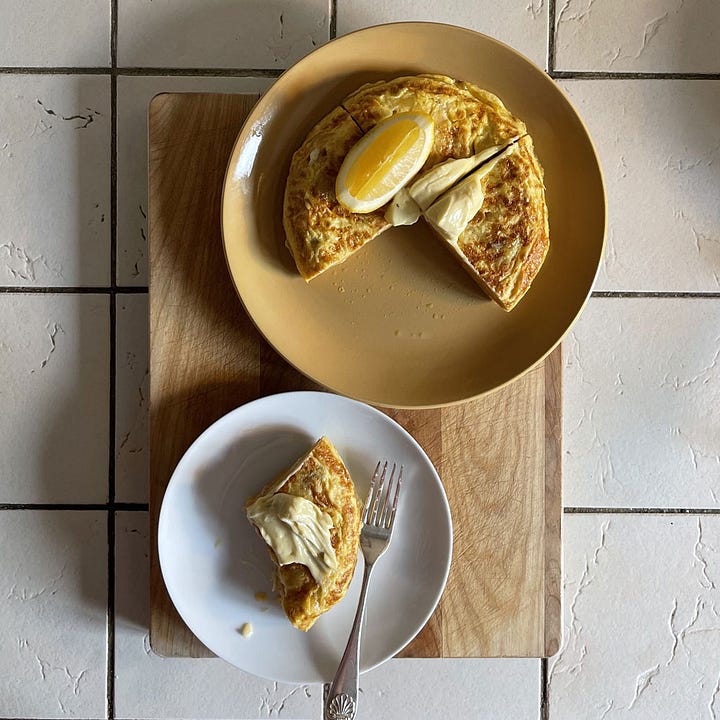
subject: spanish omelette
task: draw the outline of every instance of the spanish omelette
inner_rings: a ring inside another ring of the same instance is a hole
[[[246,500],[245,509],[251,522],[265,539],[254,520],[252,510],[258,501],[279,494],[294,496],[310,502],[328,521],[329,537],[335,557],[333,562],[327,565],[321,578],[316,579],[308,566],[297,562],[281,565],[269,542],[268,549],[275,566],[274,587],[280,594],[283,608],[290,622],[300,630],[307,631],[320,616],[345,596],[353,576],[358,552],[362,510],[350,474],[336,449],[327,437],[321,437],[308,453],[278,479],[268,484],[256,495]]]
[[[514,147],[488,173],[484,161],[475,172],[488,174],[482,181],[483,205],[458,238],[447,241],[465,268],[492,299],[507,312],[513,308],[528,289],[544,261],[549,245],[548,217],[544,194],[543,173],[524,123],[509,112],[498,97],[472,84],[441,75],[422,74],[362,85],[316,125],[293,156],[285,191],[283,220],[287,243],[302,277],[307,281],[346,258],[390,226],[381,209],[368,214],[352,213],[341,206],[335,196],[333,184],[345,155],[360,137],[388,117],[404,112],[427,113],[435,123],[433,146],[421,173],[452,159],[465,159],[496,148],[501,151]]]

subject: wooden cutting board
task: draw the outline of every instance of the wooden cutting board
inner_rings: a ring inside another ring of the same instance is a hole
[[[150,433],[151,602],[150,639],[153,650],[162,656],[211,656],[177,616],[164,586],[157,557],[156,528],[163,493],[175,466],[191,442],[214,421],[232,409],[258,397],[286,390],[321,389],[282,360],[260,335],[238,300],[224,262],[219,223],[223,176],[234,139],[258,95],[164,94],[153,99],[149,113],[150,376],[151,380]],[[401,653],[401,657],[539,657],[555,654],[560,642],[561,411],[561,366],[559,348],[548,359],[508,386],[478,400],[448,408],[418,411],[385,411],[416,437],[436,466],[447,490],[454,524],[454,553],[448,584],[436,612],[418,637]]]

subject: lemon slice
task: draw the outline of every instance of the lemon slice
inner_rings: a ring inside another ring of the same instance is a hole
[[[387,203],[420,169],[429,155],[433,142],[434,123],[432,118],[424,113],[400,113],[380,122],[351,148],[341,166],[336,181],[336,195],[339,201],[346,209],[356,213],[369,213]]]

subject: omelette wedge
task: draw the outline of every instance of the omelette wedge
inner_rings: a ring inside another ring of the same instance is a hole
[[[352,213],[340,204],[335,193],[335,184],[338,172],[346,155],[363,134],[346,110],[338,106],[313,128],[292,158],[284,196],[283,221],[287,245],[303,278],[308,281],[334,265],[341,262],[390,226],[381,210],[366,214]]]
[[[307,631],[320,616],[344,597],[352,579],[358,553],[362,509],[349,473],[335,447],[327,437],[323,437],[281,477],[265,486],[258,494],[248,499],[245,506],[248,519],[268,545],[268,550],[275,566],[273,586],[280,593],[283,608],[290,622],[298,629]]]
[[[482,289],[504,310],[511,311],[527,291],[539,271],[549,249],[549,229],[542,170],[534,151],[532,140],[529,135],[525,135],[496,159],[481,167],[460,184],[470,184],[477,177],[477,192],[481,193],[479,208],[457,235],[438,225],[436,207],[443,202],[446,207],[453,205],[452,195],[460,186],[450,190],[425,212],[439,235]]]

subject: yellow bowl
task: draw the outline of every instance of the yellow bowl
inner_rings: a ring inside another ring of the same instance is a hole
[[[411,408],[435,407],[471,399],[504,385],[531,368],[555,348],[577,318],[590,293],[602,254],[606,221],[605,193],[599,162],[585,126],[564,94],[542,70],[511,48],[491,38],[460,27],[430,23],[396,23],[369,28],[339,38],[313,52],[283,74],[255,106],[239,134],[230,159],[223,192],[222,223],[225,253],[234,284],[247,312],[270,344],[297,369],[334,391],[376,405]],[[488,299],[423,223],[388,230],[345,262],[306,284],[300,277],[284,244],[282,201],[290,159],[310,129],[345,96],[365,82],[424,72],[444,74],[476,84],[498,95],[512,113],[525,121],[544,169],[551,241],[549,254],[531,289],[512,312],[506,314]]]

